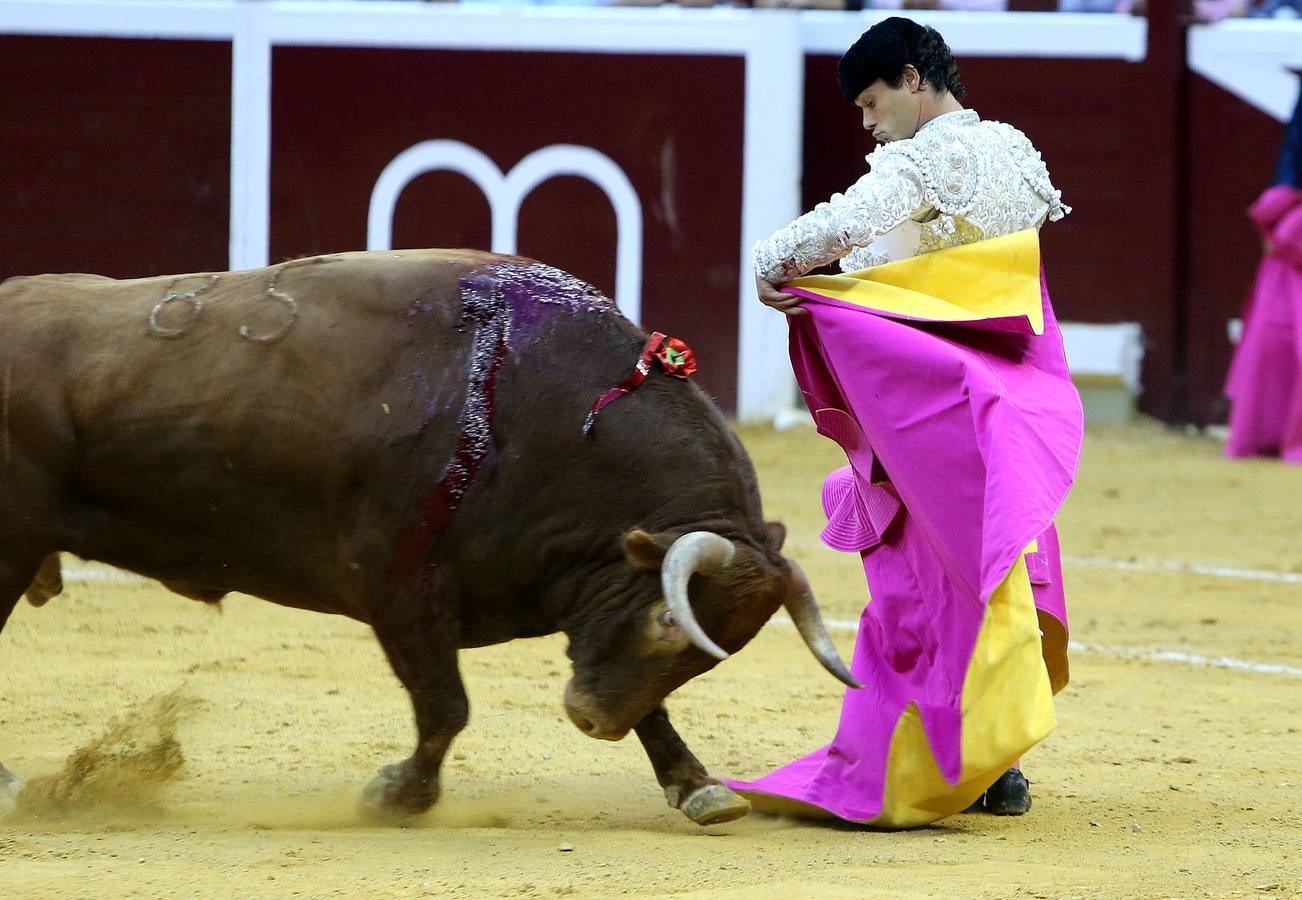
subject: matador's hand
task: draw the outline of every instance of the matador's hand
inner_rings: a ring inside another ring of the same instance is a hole
[[[807,310],[797,305],[803,302],[803,298],[790,294],[782,292],[773,284],[762,278],[756,277],[757,294],[761,302],[770,307],[778,310],[789,316],[798,316],[807,314]]]

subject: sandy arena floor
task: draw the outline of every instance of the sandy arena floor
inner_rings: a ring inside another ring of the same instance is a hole
[[[1024,762],[1036,796],[1033,812],[1020,820],[968,815],[905,834],[811,825],[757,816],[702,830],[666,806],[637,741],[607,744],[584,739],[565,719],[560,702],[567,664],[556,636],[463,654],[474,717],[444,769],[444,798],[436,811],[406,827],[375,827],[355,817],[355,798],[379,765],[405,757],[413,735],[407,700],[365,627],[234,596],[217,613],[151,584],[79,580],[42,610],[21,604],[0,639],[0,760],[36,784],[51,805],[39,814],[0,819],[0,897],[556,896],[843,897],[1197,897],[1302,896],[1302,580],[1271,573],[1302,573],[1302,471],[1271,462],[1225,463],[1215,443],[1144,425],[1090,432],[1079,484],[1060,520],[1075,638],[1072,685],[1059,697],[1059,729]],[[786,625],[771,624],[743,653],[669,698],[679,731],[714,773],[753,776],[823,743],[833,731],[841,694]],[[806,566],[829,619],[856,620],[865,593],[857,560],[820,547],[817,490],[822,474],[843,461],[834,445],[802,430],[743,432],[760,472],[768,511],[792,528],[788,549]],[[1169,562],[1259,571],[1250,578],[1172,571]],[[1198,664],[1224,657],[1258,664],[1245,671]],[[89,777],[72,789],[69,770]]]

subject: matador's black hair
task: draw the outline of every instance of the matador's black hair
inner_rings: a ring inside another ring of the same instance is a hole
[[[961,101],[966,92],[952,53],[942,37],[935,29],[898,16],[888,18],[874,25],[855,42],[840,59],[837,74],[839,87],[847,101],[852,102],[869,86],[880,79],[892,87],[899,87],[902,82],[904,66],[911,64],[916,68],[923,80],[938,90],[949,92]]]

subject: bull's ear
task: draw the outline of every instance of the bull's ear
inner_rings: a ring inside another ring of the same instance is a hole
[[[641,529],[633,529],[624,536],[624,551],[627,559],[635,568],[646,571],[659,571],[666,554],[673,541],[665,536],[651,534]]]
[[[769,547],[775,552],[781,551],[783,545],[787,534],[787,530],[784,524],[776,521],[766,523]]]

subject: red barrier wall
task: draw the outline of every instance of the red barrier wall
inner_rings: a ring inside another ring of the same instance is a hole
[[[0,249],[0,277],[56,271],[85,271],[121,277],[226,268],[228,251],[231,96],[231,54],[228,42],[27,36],[0,36],[0,183],[0,220],[5,223]]]

